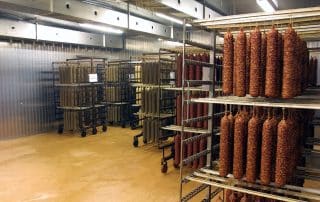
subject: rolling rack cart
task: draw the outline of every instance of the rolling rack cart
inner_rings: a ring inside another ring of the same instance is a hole
[[[225,177],[221,176],[218,167],[220,160],[216,158],[217,153],[213,151],[214,145],[217,145],[219,137],[214,135],[214,121],[209,121],[208,130],[203,132],[201,135],[187,138],[184,134],[189,129],[184,125],[193,119],[188,118],[182,121],[181,143],[180,182],[180,201],[188,201],[202,192],[207,191],[207,195],[203,201],[211,201],[212,198],[220,194],[220,201],[228,201],[227,196],[228,190],[243,196],[258,197],[262,197],[268,201],[276,200],[277,201],[297,202],[306,201],[320,201],[320,191],[319,187],[320,169],[308,162],[315,158],[319,158],[319,151],[316,146],[319,142],[318,138],[314,137],[314,131],[309,129],[312,128],[313,110],[320,110],[319,92],[318,89],[307,89],[303,95],[289,99],[281,99],[258,97],[215,96],[215,85],[210,85],[210,93],[208,98],[196,98],[186,99],[182,98],[182,105],[187,105],[193,103],[198,103],[209,104],[209,116],[214,113],[213,108],[218,105],[223,106],[226,111],[234,106],[263,107],[277,111],[285,120],[286,114],[289,110],[294,110],[300,112],[306,112],[310,115],[301,117],[303,123],[305,128],[301,134],[301,141],[296,141],[301,151],[299,158],[302,165],[295,166],[292,175],[296,182],[285,181],[284,185],[277,185],[273,182],[265,184],[259,179],[252,182],[248,182],[247,176],[242,178],[237,177],[229,172]],[[213,20],[200,20],[193,23],[194,26],[201,27],[207,30],[212,30],[213,40],[213,54],[215,54],[216,44],[216,36],[228,30],[237,30],[241,27],[247,31],[260,24],[263,29],[270,30],[273,24],[277,25],[279,31],[284,31],[283,27],[287,27],[289,23],[293,24],[298,34],[305,40],[311,40],[315,41],[320,39],[320,30],[318,27],[314,29],[309,29],[314,25],[318,25],[320,18],[320,7],[277,11],[270,13],[256,13],[223,17],[218,17]],[[185,149],[184,145],[189,142],[202,136],[207,138],[207,150],[187,158],[184,158],[183,154]],[[206,166],[190,172],[186,174],[184,167],[193,160],[204,155],[208,156]],[[199,185],[190,191],[186,191],[185,186],[188,183],[197,183]],[[184,59],[183,71],[185,71],[185,66],[189,61]],[[185,24],[184,31],[183,42],[185,43]],[[285,145],[292,144],[285,141]],[[189,82],[183,79],[183,83]],[[183,86],[183,91],[187,89]]]
[[[143,87],[142,94],[142,109],[137,114],[143,115],[143,129],[142,133],[135,136],[133,140],[133,144],[136,148],[138,145],[138,138],[143,136],[143,141],[145,144],[150,143],[157,144],[158,148],[163,150],[162,166],[163,164],[162,172],[166,172],[167,169],[166,160],[172,158],[173,154],[173,143],[169,139],[175,134],[170,131],[162,131],[160,128],[165,125],[173,124],[175,117],[175,92],[165,90],[166,87],[174,86],[176,65],[176,61],[177,53],[173,51],[164,49],[160,49],[158,53],[150,54],[143,54],[142,71],[142,84],[139,86]],[[171,146],[171,153],[169,156],[165,156],[165,149]]]
[[[64,62],[52,62],[53,70],[53,78],[54,94],[56,110],[56,117],[61,119],[58,128],[58,133],[62,133],[65,131],[80,132],[81,136],[85,138],[88,129],[92,129],[92,134],[97,134],[97,127],[102,126],[102,131],[107,131],[106,113],[105,94],[104,83],[105,59],[79,57],[76,59],[69,59]]]
[[[130,78],[134,73],[135,69],[132,67],[131,60],[119,60],[115,61],[108,61],[106,68],[106,98],[108,109],[108,120],[111,125],[116,124],[122,125],[120,126],[124,128],[128,122],[131,126],[132,116],[132,112],[131,108],[134,100],[134,88],[130,84]]]
[[[133,92],[132,98],[130,101],[130,107],[131,105],[130,112],[130,126],[132,130],[139,128],[142,128],[143,117],[141,115],[137,114],[139,111],[141,107],[141,96],[143,88],[141,85],[141,61],[137,60],[132,60],[132,57],[130,63],[132,71],[130,75],[129,76],[129,82]]]
[[[173,158],[173,165],[175,168],[179,168],[180,154],[181,134],[181,110],[182,82],[182,48],[176,51],[180,52],[177,60],[176,83],[175,87],[164,88],[164,90],[168,90],[176,92],[176,118],[174,124],[163,126],[162,125],[161,129],[167,131],[172,131],[175,133],[174,142],[175,149],[173,151],[172,155],[168,156],[163,159],[163,165],[167,167],[167,161]],[[197,48],[195,45],[186,47],[185,51],[188,56],[189,60],[188,65],[189,71],[185,75],[189,77],[190,80],[208,80],[205,75],[209,75],[209,68],[213,65],[208,64],[209,60],[209,52],[207,46],[201,46],[201,44],[197,44]],[[200,115],[198,116],[203,116],[204,120],[200,119],[195,123],[190,125],[188,129],[189,135],[200,133],[198,134],[202,134],[208,130],[203,130],[203,125],[206,120],[204,117],[208,113],[206,107],[202,104],[198,104],[193,106],[192,111],[190,108],[189,110],[192,116]],[[207,87],[198,82],[199,83],[188,87],[184,87],[191,93],[193,97],[202,97],[207,95],[209,91]],[[216,62],[217,67],[215,75],[217,83],[221,83],[221,57],[217,57]],[[199,145],[199,141],[194,143],[195,150],[192,153],[197,151]],[[221,89],[216,85],[219,89],[216,90],[220,93]],[[165,168],[163,171],[167,169]]]

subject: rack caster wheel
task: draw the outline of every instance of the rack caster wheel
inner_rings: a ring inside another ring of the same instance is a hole
[[[147,144],[147,140],[145,139],[143,139],[143,143],[146,144]]]
[[[107,131],[107,126],[105,125],[102,126],[102,131],[105,132]]]
[[[124,124],[123,122],[121,125],[122,128],[125,128],[126,126],[125,122]]]
[[[58,129],[58,133],[61,134],[63,133],[63,126],[59,126]]]
[[[86,137],[87,133],[86,135],[86,131],[82,131],[81,133],[81,137]]]
[[[139,143],[138,138],[136,137],[134,137],[133,141],[133,145],[134,147],[138,147]]]
[[[168,162],[166,162],[162,163],[161,173],[162,172],[163,173],[167,173],[168,168],[167,163]]]
[[[174,168],[178,169],[179,168],[179,164],[174,164],[176,163],[173,164]]]
[[[94,127],[92,132],[94,136],[95,135],[97,134],[97,129],[95,128]]]

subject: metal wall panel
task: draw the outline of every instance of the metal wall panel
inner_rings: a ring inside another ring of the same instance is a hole
[[[128,16],[127,14],[116,11],[110,10],[112,9],[107,9],[92,5],[86,4],[83,3],[78,1],[73,0],[63,1],[65,0],[60,0],[58,1],[54,1],[53,8],[53,12],[65,15],[93,21],[107,24],[119,27],[126,28],[128,27]],[[66,7],[67,3],[69,6],[69,8]]]
[[[21,21],[16,21],[4,19],[1,19],[0,21],[0,25],[1,29],[0,30],[0,34],[1,36],[12,37],[28,39],[36,39],[36,25],[34,24]]]
[[[79,48],[78,46],[64,45],[56,43],[41,42],[28,44],[26,43],[18,43],[0,42],[0,135],[0,139],[5,139],[45,132],[53,129],[54,123],[54,109],[51,75],[50,71],[52,70],[51,63],[55,61],[62,61],[68,58],[75,58],[77,55],[84,56],[107,57],[109,59],[127,59],[131,56],[135,56],[139,55],[143,52],[157,52],[160,47],[165,47],[165,43],[151,38],[141,37],[135,37],[126,41],[127,50],[123,51],[110,49],[107,51],[91,47],[85,48]]]
[[[169,26],[165,26],[161,24],[147,20],[145,20],[141,18],[130,15],[129,20],[129,29],[140,31],[148,33],[165,37],[170,38],[171,33],[171,29]]]
[[[100,34],[87,33],[85,32],[78,31],[67,29],[53,27],[41,25],[37,25],[37,40],[49,41],[53,41],[65,43],[79,44],[83,45],[98,46],[103,47],[105,46],[104,41],[104,35]]]

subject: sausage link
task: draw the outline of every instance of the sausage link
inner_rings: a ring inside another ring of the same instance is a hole
[[[265,95],[265,83],[266,77],[265,79],[266,69],[266,60],[267,44],[266,39],[267,41],[266,35],[267,34],[263,33],[261,39],[261,59],[260,63],[261,69],[261,74],[260,79],[261,77],[261,83],[259,93],[260,96],[264,97]]]
[[[259,118],[256,114],[255,111],[253,117],[249,120],[248,125],[248,132],[247,153],[246,174],[246,178],[248,182],[253,183],[256,181],[257,175],[257,168],[258,160],[257,162],[258,154],[258,146],[260,145],[261,127],[261,122]]]
[[[259,96],[259,92],[261,84],[261,68],[260,64],[261,56],[261,33],[259,29],[255,27],[255,29],[251,34],[251,49],[250,54],[251,52],[250,61],[250,76],[249,89],[249,93],[252,97],[256,97]]]
[[[246,95],[246,63],[246,36],[243,30],[244,29],[241,29],[239,34],[238,34],[236,42],[236,46],[235,51],[236,51],[235,58],[235,62],[236,68],[235,66],[236,76],[236,96],[238,96],[242,97]]]
[[[234,133],[234,145],[233,164],[233,174],[236,179],[240,179],[243,177],[245,168],[245,163],[244,158],[245,160],[246,142],[246,118],[242,111],[236,118],[235,120]]]
[[[180,162],[180,156],[181,152],[180,154],[181,146],[181,136],[179,131],[174,138],[174,145],[175,149],[174,158],[174,167],[178,168],[177,167],[179,166]]]
[[[224,46],[223,65],[223,89],[223,93],[227,95],[232,94],[233,92],[233,63],[234,57],[233,59],[234,53],[234,49],[233,40],[234,42],[233,35],[229,32],[227,32],[224,37]]]
[[[249,94],[250,86],[250,69],[251,61],[250,63],[251,59],[251,36],[249,36],[251,35],[247,36],[246,41],[246,94]]]
[[[290,141],[290,135],[292,131],[290,127],[290,125],[287,120],[283,119],[278,125],[278,131],[276,159],[275,181],[276,186],[281,186],[285,185],[288,178],[288,163],[290,160],[290,148],[288,144]]]
[[[231,162],[230,155],[230,150],[232,146],[230,143],[230,119],[229,119],[227,114],[226,114],[222,117],[220,125],[221,130],[220,135],[220,145],[219,150],[220,148],[219,159],[219,172],[220,176],[226,177],[230,172],[231,171],[230,166],[230,160]]]
[[[274,170],[274,166],[273,162],[275,158],[276,149],[277,133],[277,126],[278,122],[275,116],[271,118],[270,113],[269,111],[269,115],[267,120],[263,123],[262,134],[261,154],[261,158],[260,175],[261,183],[264,185],[268,185],[272,181],[272,177]]]
[[[178,55],[177,60],[177,72],[176,79],[177,77],[176,82],[177,87],[181,87],[182,85],[182,55],[180,55],[182,54]]]
[[[267,54],[266,67],[265,94],[267,97],[276,98],[280,96],[279,81],[281,78],[279,69],[278,64],[279,66],[278,49],[278,32],[274,27],[268,32],[267,39]]]
[[[297,68],[296,49],[295,45],[296,43],[297,36],[296,32],[291,28],[293,27],[289,27],[285,32],[284,37],[284,46],[283,65],[282,94],[282,98],[288,99],[291,98],[295,97],[297,95],[296,86],[297,79],[296,78],[297,73],[296,72]]]

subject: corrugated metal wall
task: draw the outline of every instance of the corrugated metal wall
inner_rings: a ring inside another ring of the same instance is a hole
[[[0,42],[0,139],[6,139],[49,131],[53,129],[54,113],[54,108],[52,94],[52,84],[50,72],[52,68],[51,63],[55,61],[62,61],[68,58],[73,58],[77,55],[88,56],[106,57],[112,59],[127,59],[131,56],[139,55],[142,52],[156,52],[160,47],[165,46],[163,42],[154,39],[142,37],[138,37],[133,39],[128,39],[126,45],[127,51],[98,50],[91,48],[86,48],[72,47],[68,45],[58,45],[39,43],[16,43]]]

